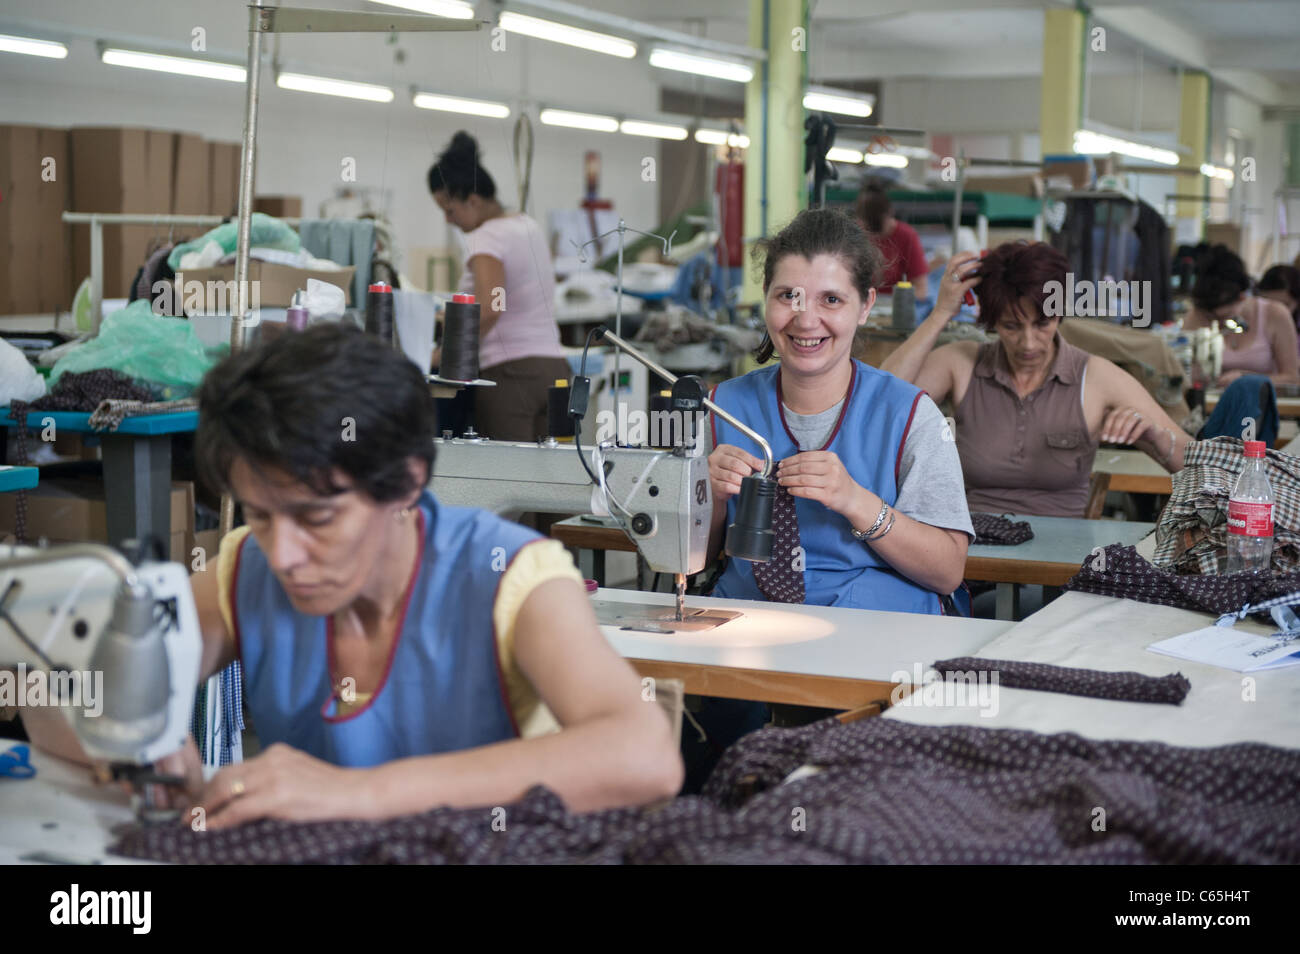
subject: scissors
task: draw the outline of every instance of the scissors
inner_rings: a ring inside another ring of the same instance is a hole
[[[28,745],[22,744],[0,753],[0,777],[29,778],[35,776],[36,770],[30,763],[30,749]]]

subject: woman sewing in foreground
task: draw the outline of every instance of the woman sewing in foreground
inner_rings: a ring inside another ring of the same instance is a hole
[[[1061,253],[1045,244],[1006,243],[981,260],[972,252],[955,255],[943,276],[933,312],[883,364],[883,368],[923,389],[937,402],[951,401],[956,422],[955,435],[971,511],[1081,518],[1087,505],[1091,473],[1099,441],[1136,445],[1171,473],[1182,469],[1185,448],[1191,438],[1175,424],[1136,379],[1105,358],[1090,355],[1066,342],[1057,331],[1062,318],[1046,313],[1052,287],[1066,288],[1068,263]],[[998,336],[995,342],[958,341],[935,348],[935,342],[971,287],[975,289],[980,308],[979,327]]]
[[[450,806],[508,804],[539,783],[553,789],[575,810],[644,803],[677,793],[682,770],[668,722],[658,704],[643,702],[639,678],[603,639],[581,579],[559,544],[481,510],[442,506],[426,488],[434,460],[435,414],[423,375],[403,355],[352,329],[325,324],[225,360],[202,383],[196,444],[200,469],[241,504],[248,524],[224,538],[215,569],[192,578],[204,645],[201,675],[204,679],[239,658],[245,670],[245,698],[264,753],[220,770],[196,796],[212,829],[267,816],[286,819],[380,818]],[[193,740],[183,758],[170,760],[198,784]]]
[[[959,460],[937,407],[918,388],[850,357],[855,330],[865,322],[876,296],[871,284],[880,268],[880,254],[861,227],[841,212],[823,209],[803,211],[775,237],[760,243],[768,340],[782,361],[717,386],[712,399],[769,441],[778,466],[773,476],[793,499],[798,525],[798,554],[774,551],[773,560],[795,560],[794,574],[805,603],[935,614],[942,612],[940,598],[960,586],[972,527],[963,498]],[[714,498],[710,553],[720,550],[726,526],[733,522],[742,479],[763,466],[760,448],[741,432],[715,415],[709,464]],[[772,585],[752,563],[732,558],[711,595],[730,598],[790,600],[790,590]]]

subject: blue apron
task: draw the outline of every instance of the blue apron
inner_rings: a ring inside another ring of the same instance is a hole
[[[805,602],[809,604],[932,614],[942,613],[939,595],[899,575],[866,544],[852,537],[848,520],[818,502],[795,497],[801,544],[805,554]],[[906,434],[922,392],[914,385],[852,359],[853,374],[839,422],[824,449],[835,453],[856,482],[879,496],[892,507],[898,496],[898,467]],[[779,365],[760,369],[718,385],[712,400],[767,439],[777,462],[800,452],[785,423],[781,408]],[[731,558],[712,595],[723,598],[765,600],[748,561]],[[715,444],[732,444],[762,459],[758,445],[715,414],[713,418]],[[737,500],[733,496],[727,504],[727,526],[735,521]]]
[[[284,743],[339,766],[369,767],[396,759],[465,749],[518,737],[498,665],[492,609],[504,569],[522,546],[538,538],[536,532],[477,509],[441,506],[427,490],[418,501],[423,533],[420,556],[388,671],[367,705],[345,716],[337,715],[330,670],[332,621],[296,612],[251,534],[242,542],[234,580],[234,612],[245,675],[246,699],[261,744]]]

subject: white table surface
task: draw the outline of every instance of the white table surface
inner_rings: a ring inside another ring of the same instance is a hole
[[[667,635],[626,631],[614,626],[601,626],[609,642],[626,658],[879,681],[900,681],[895,674],[922,672],[935,660],[972,653],[1013,626],[1011,622],[803,605],[792,605],[687,596],[686,607],[733,609],[745,614],[708,631]],[[642,602],[673,606],[673,594],[601,588],[594,598],[614,602]]]
[[[1096,452],[1092,471],[1126,475],[1170,478],[1171,474],[1146,453],[1140,450],[1125,448],[1120,449],[1100,447]]]
[[[88,769],[31,748],[30,761],[38,773],[31,779],[0,778],[0,864],[19,864],[21,856],[36,851],[56,853],[75,863],[136,863],[130,859],[107,855],[106,848],[113,839],[111,830],[114,826],[134,820],[127,793],[114,784],[95,784]],[[0,739],[0,752],[17,743]]]
[[[1134,545],[1154,529],[1155,524],[1146,522],[1011,515],[1010,519],[1029,522],[1034,533],[1033,539],[1017,545],[970,545],[967,558],[1001,559],[1006,560],[1079,564],[1097,547],[1103,547],[1113,543]]]
[[[1043,733],[1071,732],[1093,739],[1152,741],[1196,747],[1256,742],[1291,748],[1300,747],[1300,667],[1250,674],[1255,681],[1255,701],[1243,700],[1243,674],[1152,653],[1145,648],[1150,643],[1212,624],[1214,618],[1208,614],[1089,594],[1067,593],[982,647],[975,655],[982,658],[1029,661],[1109,671],[1134,671],[1157,676],[1180,671],[1192,685],[1182,705],[1119,702],[1040,691],[997,687],[996,704],[983,713],[978,704],[959,707],[894,706],[883,717],[929,725],[956,724],[1032,730]],[[1237,622],[1237,629],[1265,634],[1273,630],[1252,621]]]

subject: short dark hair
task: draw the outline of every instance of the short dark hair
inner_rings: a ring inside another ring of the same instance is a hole
[[[1300,315],[1300,270],[1291,265],[1279,264],[1271,267],[1263,274],[1257,286],[1257,291],[1286,291],[1297,302],[1296,313]]]
[[[335,469],[347,475],[356,489],[380,503],[402,499],[418,487],[407,463],[412,456],[428,464],[427,479],[432,476],[437,413],[427,384],[419,369],[399,351],[351,326],[324,322],[299,333],[288,332],[266,343],[225,358],[205,375],[198,392],[199,420],[195,441],[196,462],[201,476],[219,492],[229,491],[231,467],[241,457],[251,466],[280,469],[324,497],[348,490],[335,481]]]
[[[978,327],[991,331],[1005,313],[1018,313],[1020,299],[1027,297],[1035,302],[1039,317],[1046,317],[1044,303],[1050,295],[1049,282],[1060,282],[1059,288],[1064,290],[1069,264],[1063,253],[1048,244],[1022,241],[1001,244],[980,261],[978,272],[981,280],[974,290],[979,306]]]
[[[885,186],[877,181],[868,181],[862,187],[856,201],[856,213],[868,232],[873,233],[883,233],[885,221],[894,209]]]
[[[474,194],[490,200],[496,197],[496,187],[493,179],[479,161],[480,150],[475,139],[463,130],[456,133],[449,144],[428,171],[428,186],[431,193],[445,190],[451,198],[463,200]]]
[[[829,254],[838,258],[851,275],[854,286],[864,300],[868,297],[882,266],[882,255],[858,222],[845,213],[835,209],[819,208],[803,210],[774,236],[756,241],[752,255],[755,262],[762,262],[762,286],[765,293],[771,285],[776,265],[786,256],[797,255],[810,260],[821,254]],[[757,361],[764,362],[773,357],[774,347],[769,337],[765,336],[756,354]]]
[[[1253,284],[1242,260],[1225,245],[1218,244],[1199,252],[1195,266],[1195,276],[1191,290],[1191,298],[1194,305],[1204,311],[1210,311],[1235,301],[1251,289]]]

